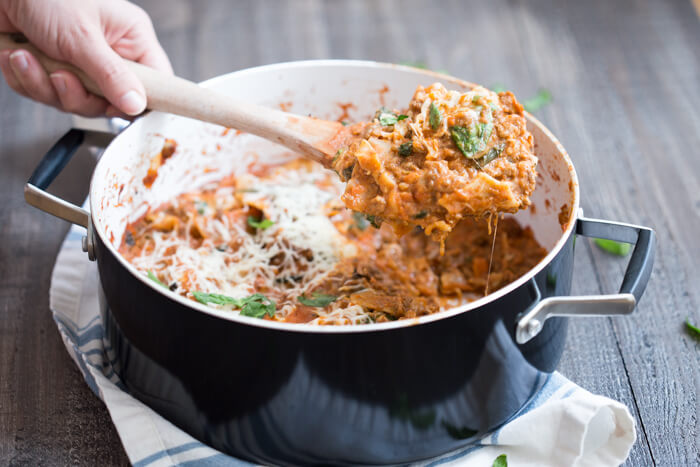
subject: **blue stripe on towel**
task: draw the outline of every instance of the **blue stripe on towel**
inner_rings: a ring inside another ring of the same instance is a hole
[[[148,456],[145,458],[133,464],[133,467],[143,467],[156,461],[166,456],[174,455],[180,453],[185,452],[197,448],[202,447],[206,447],[200,442],[190,442],[182,445],[160,451]]]
[[[203,466],[204,467],[223,467],[246,466],[252,465],[250,463],[233,458],[220,453],[205,458],[183,462],[176,465],[179,467],[184,467],[188,466],[197,467]]]

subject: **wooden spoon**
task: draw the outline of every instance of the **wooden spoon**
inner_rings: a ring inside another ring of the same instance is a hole
[[[140,80],[145,88],[148,109],[166,112],[241,130],[283,145],[309,159],[320,163],[326,167],[330,167],[331,162],[337,151],[346,144],[350,133],[342,124],[294,114],[238,100],[227,95],[199,86],[193,82],[161,72],[135,62],[125,60],[128,67]],[[22,34],[0,34],[0,50],[25,50],[34,55],[48,73],[63,70],[75,73],[87,90],[99,96],[104,96],[97,85],[82,71],[72,65],[54,60],[37,49]]]

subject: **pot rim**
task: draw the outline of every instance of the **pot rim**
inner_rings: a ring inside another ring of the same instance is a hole
[[[558,241],[545,257],[525,274],[506,286],[474,301],[454,308],[415,318],[398,320],[384,323],[376,323],[357,325],[335,325],[331,326],[311,325],[303,323],[285,323],[243,316],[229,311],[215,309],[165,289],[141,273],[120,254],[112,243],[108,241],[102,222],[91,215],[93,228],[102,243],[131,274],[158,293],[196,311],[205,313],[211,316],[245,325],[249,325],[274,330],[306,333],[337,334],[385,331],[423,324],[452,317],[459,314],[474,310],[499,299],[524,285],[546,267],[561,250],[574,229],[579,207],[579,186],[578,179],[574,166],[565,149],[554,135],[537,119],[526,111],[525,116],[529,123],[535,126],[555,145],[567,164],[571,179],[573,195],[571,213],[568,223]],[[273,71],[297,68],[320,68],[334,66],[365,68],[398,69],[433,77],[437,80],[468,88],[476,84],[444,74],[408,66],[371,61],[338,59],[326,59],[283,62],[248,68],[217,76],[199,83],[205,87],[227,79],[235,75],[243,75],[265,71]],[[90,189],[90,213],[96,212],[95,175],[98,171],[96,167],[91,178]],[[131,125],[114,138],[123,138]],[[104,162],[104,158],[100,158],[98,165]]]

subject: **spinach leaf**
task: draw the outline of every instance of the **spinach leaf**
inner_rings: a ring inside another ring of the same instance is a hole
[[[492,467],[506,467],[508,466],[506,454],[500,454],[494,461],[492,465]]]
[[[372,215],[364,215],[368,222],[369,221],[372,226],[376,228],[380,228],[381,227],[382,219],[376,216]]]
[[[273,221],[269,219],[263,219],[259,221],[254,218],[253,216],[248,216],[247,221],[248,225],[254,228],[264,230],[274,225]]]
[[[317,293],[315,292],[311,294],[311,298],[308,298],[302,295],[297,298],[299,302],[306,306],[317,307],[324,307],[335,301],[339,297],[332,295]]]

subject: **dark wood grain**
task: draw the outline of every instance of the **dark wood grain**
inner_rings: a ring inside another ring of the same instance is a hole
[[[700,375],[700,345],[682,330],[685,317],[700,323],[700,267],[700,96],[700,23],[691,3],[685,0],[560,1],[422,2],[415,0],[369,1],[182,1],[160,2],[154,0],[139,2],[149,13],[178,74],[196,80],[260,64],[302,59],[337,58],[423,62],[469,80],[487,85],[500,83],[525,98],[544,86],[554,95],[554,102],[537,114],[569,150],[581,180],[582,204],[587,215],[654,226],[659,238],[656,264],[649,287],[634,316],[572,320],[566,350],[559,370],[584,388],[626,403],[637,422],[638,438],[626,465],[700,465],[697,395]],[[0,88],[0,285],[0,465],[120,465],[128,462],[105,408],[84,383],[64,349],[47,307],[51,268],[68,225],[24,206],[22,186],[39,157],[70,124],[69,117],[14,96],[5,85]],[[574,293],[611,293],[619,286],[627,259],[610,256],[582,240],[577,249]],[[77,201],[84,196],[93,162],[88,154],[79,154],[55,184],[57,194]]]

